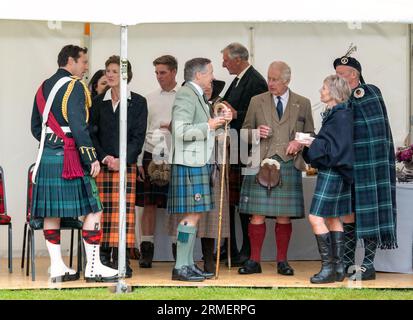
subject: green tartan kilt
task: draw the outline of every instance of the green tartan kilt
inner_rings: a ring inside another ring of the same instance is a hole
[[[171,177],[169,185],[168,201],[167,206],[168,213],[173,214],[196,213],[201,213],[211,211],[214,207],[212,190],[211,185],[211,165],[207,165],[200,167],[192,167],[174,164],[171,167]]]
[[[324,169],[318,171],[316,187],[312,201],[310,211],[311,214],[325,218],[332,217],[338,217],[350,214],[352,211],[351,185],[344,181],[343,177],[338,172],[330,168],[322,170]]]
[[[304,218],[304,205],[302,181],[302,174],[300,170],[296,169],[292,160],[287,162],[282,161],[280,157],[273,157],[282,164],[280,169],[281,177],[281,185],[271,189],[269,196],[267,189],[257,183],[255,174],[245,176],[241,188],[239,209],[240,213],[259,215],[270,217],[277,217]]]
[[[32,208],[31,213],[33,217],[57,217],[61,218],[68,217],[77,217],[102,211],[102,206],[96,184],[95,180],[86,171],[84,177],[68,180],[62,178],[63,164],[63,148],[53,149],[45,147],[41,159],[36,178],[36,184],[33,185]]]

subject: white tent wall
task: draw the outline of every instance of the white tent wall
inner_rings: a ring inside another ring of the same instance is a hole
[[[129,27],[128,55],[133,67],[134,77],[130,85],[132,90],[144,95],[158,87],[151,61],[161,54],[171,54],[177,57],[179,62],[178,83],[183,82],[183,68],[185,61],[196,56],[203,56],[212,59],[216,78],[225,80],[228,87],[233,78],[221,65],[221,49],[231,42],[238,41],[250,47],[250,27],[254,28],[253,44],[255,57],[255,66],[265,77],[269,63],[275,60],[284,60],[292,67],[291,89],[310,98],[314,109],[314,116],[319,128],[319,89],[324,78],[334,72],[332,65],[333,59],[344,54],[351,41],[357,45],[358,50],[354,56],[361,60],[365,81],[375,84],[382,90],[388,110],[396,145],[400,145],[408,133],[409,95],[409,62],[410,58],[408,24],[362,24],[360,29],[349,29],[347,24],[297,23],[194,23],[189,24],[148,24]],[[62,46],[68,43],[83,44],[83,23],[62,23],[62,30],[50,30],[45,22],[0,20],[0,66],[3,73],[0,90],[0,164],[5,169],[8,209],[13,218],[13,246],[15,258],[20,255],[26,202],[26,175],[28,166],[36,159],[37,144],[30,132],[30,118],[34,94],[40,83],[55,71],[57,55]],[[92,24],[90,60],[90,75],[104,66],[105,61],[111,54],[119,54],[120,32],[118,26],[107,24]],[[42,234],[37,232],[37,254],[45,256],[46,252]],[[6,256],[6,232],[0,231],[0,256]],[[68,250],[69,235],[65,233],[62,238],[64,250]]]

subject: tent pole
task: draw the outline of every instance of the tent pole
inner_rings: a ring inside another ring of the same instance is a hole
[[[126,264],[126,202],[126,176],[127,172],[126,163],[127,141],[127,80],[128,76],[127,71],[127,32],[128,28],[127,25],[121,25],[120,32],[121,32],[120,55],[120,113],[119,126],[120,130],[119,139],[119,155],[120,165],[119,174],[120,178],[119,185],[119,236],[118,259],[118,264],[119,280],[116,286],[116,293],[124,293],[130,291],[125,282]]]
[[[409,23],[408,30],[408,37],[409,41],[408,45],[409,49],[409,60],[408,58],[409,71],[408,86],[409,104],[410,108],[409,109],[409,133],[408,138],[409,136],[409,141],[406,142],[412,145],[413,141],[413,99],[412,88],[413,82],[412,84],[413,78],[413,64],[412,60],[413,56],[413,25]]]

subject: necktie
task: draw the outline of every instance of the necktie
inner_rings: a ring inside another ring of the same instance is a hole
[[[276,106],[279,119],[281,120],[283,113],[283,105],[281,101],[281,97],[279,96],[277,96],[278,102],[277,101],[277,106]]]

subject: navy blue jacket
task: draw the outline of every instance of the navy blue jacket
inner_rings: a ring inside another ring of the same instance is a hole
[[[90,130],[93,143],[96,149],[99,161],[102,161],[106,156],[110,155],[119,158],[119,113],[120,107],[119,105],[114,113],[111,100],[104,100],[105,93],[94,97],[91,113],[91,119]],[[145,139],[146,132],[148,111],[147,106],[147,102],[145,98],[138,94],[131,92],[131,99],[128,99],[127,106],[127,164],[136,164],[138,157],[142,150]]]
[[[69,126],[72,132],[65,135],[74,138],[76,145],[79,150],[82,163],[87,166],[97,160],[91,138],[89,134],[87,120],[87,112],[85,105],[86,101],[85,96],[85,90],[80,81],[76,81],[67,103],[67,119],[63,116],[62,107],[63,97],[68,87],[69,82],[62,86],[57,92],[50,111],[53,114],[60,126]],[[59,68],[55,74],[44,82],[43,87],[43,94],[46,101],[53,87],[59,79],[73,75],[65,69]],[[34,137],[40,142],[42,126],[42,115],[39,113],[35,97],[32,113],[31,122],[31,130]],[[54,134],[46,134],[45,147],[54,148],[59,148],[63,147],[63,141]]]
[[[314,168],[323,169],[332,168],[342,175],[345,181],[349,183],[353,183],[353,166],[354,162],[353,141],[353,112],[346,102],[335,106],[323,120],[321,129],[308,149],[304,147],[303,154],[304,160]]]

